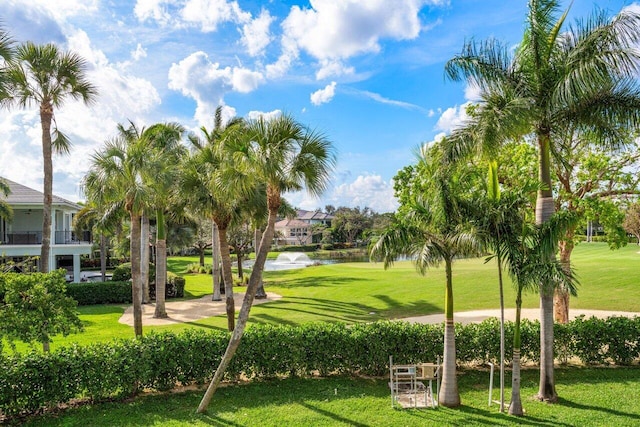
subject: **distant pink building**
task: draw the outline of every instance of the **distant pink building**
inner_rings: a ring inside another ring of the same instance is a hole
[[[276,222],[275,226],[276,236],[274,239],[277,245],[306,245],[314,243],[313,228],[315,224],[322,224],[330,228],[333,216],[319,211],[314,211],[298,210],[296,219],[284,219]]]

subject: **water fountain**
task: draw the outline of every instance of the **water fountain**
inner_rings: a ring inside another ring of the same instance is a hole
[[[309,265],[314,262],[304,253],[300,252],[284,252],[280,253],[274,263],[285,264],[292,264]]]

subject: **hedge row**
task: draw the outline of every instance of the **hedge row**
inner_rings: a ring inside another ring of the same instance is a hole
[[[0,411],[6,415],[30,412],[57,405],[75,398],[86,398],[95,401],[116,397],[135,395],[139,390],[167,390],[179,385],[202,383],[210,379],[226,347],[229,336],[227,332],[196,330],[188,330],[177,335],[172,333],[150,334],[139,340],[118,340],[108,343],[99,343],[84,347],[74,346],[60,349],[48,354],[4,355],[0,359]],[[261,378],[285,375],[297,375],[342,373],[372,375],[383,375],[387,373],[389,355],[399,362],[435,361],[443,352],[443,325],[428,325],[386,321],[355,325],[316,323],[296,327],[286,326],[260,325],[248,329],[239,348],[226,373],[226,379],[236,379],[242,376]],[[584,363],[606,363],[627,364],[640,361],[640,318],[611,318],[603,320],[581,318],[556,329],[556,347],[562,357],[577,357]],[[484,363],[498,360],[499,344],[499,326],[494,320],[476,324],[456,326],[457,354],[459,363]],[[538,360],[539,322],[522,321],[523,353],[528,360]],[[507,341],[511,340],[513,324],[507,323]]]
[[[94,282],[72,283],[67,283],[67,294],[78,302],[78,306],[101,304],[120,304],[125,303],[129,305],[132,301],[131,281],[107,281],[105,282]],[[165,288],[165,298],[180,298],[184,297],[185,278],[181,277],[169,272],[167,278],[167,284]],[[150,283],[150,294],[151,298],[155,298],[155,284]]]
[[[127,281],[108,281],[104,282],[94,282],[72,283],[67,283],[67,294],[78,302],[79,306],[85,305],[104,304],[115,304],[126,303],[128,304],[132,302],[132,295],[131,282]]]

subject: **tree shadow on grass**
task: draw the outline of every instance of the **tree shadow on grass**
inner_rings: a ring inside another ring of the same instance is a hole
[[[626,419],[636,420],[635,422],[640,425],[640,414],[628,412],[625,412],[605,407],[591,405],[587,405],[580,403],[568,400],[564,398],[560,397],[558,400],[558,404],[561,405],[582,410],[593,411],[601,412],[608,415],[618,417],[622,417]]]
[[[351,277],[300,277],[302,278],[290,279],[276,282],[272,285],[282,288],[287,289],[311,287],[332,287],[360,282],[365,284],[366,279],[355,278]]]

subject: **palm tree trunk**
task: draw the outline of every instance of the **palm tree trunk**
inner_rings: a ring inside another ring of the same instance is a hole
[[[540,374],[538,399],[549,402],[556,402],[558,397],[555,389],[553,344],[554,340],[553,325],[553,285],[549,283],[540,283],[540,290]],[[542,187],[538,192],[536,204],[536,224],[540,225],[549,220],[555,211],[555,207],[551,187],[550,162],[550,136],[548,131],[541,131],[538,135],[539,151],[539,177]]]
[[[227,231],[226,227],[219,227],[220,251],[222,262],[222,270],[224,281],[225,297],[225,301],[227,318],[228,330],[233,332],[235,324],[235,305],[233,291],[233,282],[231,266],[231,257],[227,237]]]
[[[498,264],[500,308],[500,413],[504,412],[504,394],[505,372],[505,325],[504,302],[503,273],[502,275],[502,260],[499,252],[497,258]]]
[[[264,287],[264,283],[262,279],[262,275],[260,275],[258,288],[256,292],[255,299],[266,299],[267,295]],[[260,234],[260,230],[257,226],[254,231],[254,245],[256,256],[256,261],[257,258],[259,247],[261,232]],[[255,269],[255,263],[254,266]]]
[[[570,293],[565,289],[559,287],[555,289],[554,298],[554,317],[556,322],[566,324],[569,322],[569,311]],[[566,238],[559,243],[559,255],[560,261],[565,271],[570,271],[570,260],[572,252],[574,248],[573,238],[574,236],[574,230],[570,230],[565,237]]]
[[[141,228],[140,259],[141,257],[140,266],[140,272],[142,288],[142,303],[146,304],[151,302],[149,286],[149,243],[150,225],[148,216],[143,213],[141,219]]]
[[[440,405],[448,407],[456,407],[460,405],[460,397],[457,384],[456,371],[455,325],[454,327],[453,308],[452,266],[452,259],[445,259],[446,269],[446,281],[445,306],[444,356],[443,359],[443,373],[440,393],[438,397]]]
[[[51,232],[52,182],[53,182],[52,157],[51,123],[53,115],[53,107],[49,101],[43,101],[40,107],[40,116],[42,132],[43,171],[44,172],[43,219],[41,248],[40,263],[40,272],[47,273],[50,269],[49,260],[50,254]]]
[[[106,237],[102,231],[100,234],[100,266],[101,270],[102,282],[106,282],[106,245]]]
[[[520,366],[521,340],[520,326],[521,320],[521,307],[522,303],[521,298],[522,290],[519,285],[516,302],[516,317],[514,330],[513,349],[512,374],[512,389],[511,402],[509,408],[509,415],[523,416],[524,414],[521,400],[520,387],[521,383]]]
[[[197,410],[198,414],[204,412],[208,406],[222,378],[227,367],[234,355],[241,341],[242,336],[248,320],[249,315],[256,292],[261,281],[267,254],[272,242],[274,233],[275,222],[277,215],[278,207],[269,209],[268,223],[261,240],[252,272],[250,276],[249,282],[238,318],[238,322],[233,332],[227,348],[223,356],[211,382]]]
[[[212,219],[212,268],[213,292],[212,301],[221,301],[220,265],[220,250],[219,231],[216,223]]]
[[[133,314],[134,320],[134,331],[136,338],[142,338],[142,287],[140,271],[141,220],[140,214],[136,214],[132,210],[130,214],[131,222],[131,232],[130,245],[131,263],[132,285]]]
[[[157,220],[156,227],[156,277],[155,281],[156,285],[156,300],[154,318],[167,318],[165,303],[165,296],[166,278],[167,274],[166,267],[167,254],[166,247],[166,235],[164,213],[162,209],[158,209],[156,216]]]

